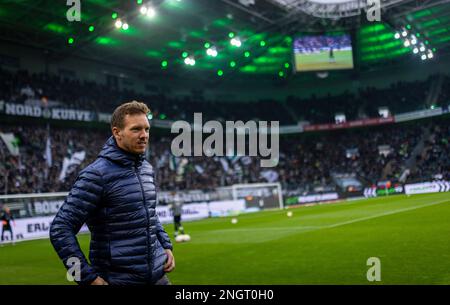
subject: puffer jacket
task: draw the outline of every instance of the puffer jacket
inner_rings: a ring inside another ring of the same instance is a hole
[[[153,167],[140,155],[131,154],[117,147],[115,139],[111,136],[104,146],[97,159],[80,173],[71,191],[52,222],[50,229],[50,239],[53,246],[66,267],[70,268],[67,263],[70,257],[77,257],[81,263],[81,276],[79,284],[89,284],[99,275],[111,285],[126,285],[153,284],[164,275],[163,267],[167,259],[164,249],[173,249],[168,235],[163,228],[156,213],[156,195]],[[91,233],[91,239],[89,255],[90,264],[86,261],[75,236],[85,222]]]

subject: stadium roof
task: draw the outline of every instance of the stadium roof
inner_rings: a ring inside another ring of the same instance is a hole
[[[81,22],[69,22],[66,18],[67,8],[65,1],[43,0],[5,0],[0,7],[0,40],[10,41],[51,51],[54,56],[76,55],[113,65],[121,65],[152,73],[175,73],[182,77],[197,75],[207,78],[223,78],[244,75],[260,75],[278,77],[280,71],[285,71],[284,77],[290,76],[292,56],[291,46],[294,36],[312,32],[319,33],[342,31],[353,33],[355,40],[357,66],[361,69],[390,63],[394,60],[409,59],[413,56],[411,49],[404,46],[402,41],[394,39],[395,31],[402,26],[406,26],[434,48],[438,56],[450,50],[450,0],[401,1],[393,0],[382,9],[382,21],[370,23],[361,15],[350,17],[318,18],[302,10],[287,10],[279,4],[289,0],[155,0],[151,3],[157,14],[152,18],[141,14],[140,9],[149,2],[141,0],[82,0]],[[130,26],[127,30],[115,28],[118,19]],[[215,47],[216,57],[207,55],[207,47]],[[241,47],[230,45],[231,38],[240,39]],[[185,65],[185,59],[195,57],[195,66]],[[311,0],[300,3],[315,2],[319,0]]]

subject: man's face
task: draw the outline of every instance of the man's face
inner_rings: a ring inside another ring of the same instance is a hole
[[[149,140],[149,134],[150,126],[146,114],[136,114],[134,115],[126,115],[124,122],[124,128],[120,129],[117,127],[113,127],[113,134],[119,147],[128,152],[135,154],[140,154],[144,153]]]

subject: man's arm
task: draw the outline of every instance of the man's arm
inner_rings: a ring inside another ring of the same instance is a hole
[[[79,284],[90,284],[99,276],[88,263],[79,245],[76,235],[82,226],[94,210],[101,199],[103,188],[100,174],[91,168],[86,168],[78,177],[68,196],[55,217],[50,228],[50,238],[52,245],[63,262],[65,267],[68,269],[72,266],[67,266],[68,259],[73,257],[78,258],[81,264],[81,280],[76,282]]]

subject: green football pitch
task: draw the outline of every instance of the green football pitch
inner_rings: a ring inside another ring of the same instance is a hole
[[[185,223],[184,227],[193,239],[188,243],[174,244],[174,253],[176,260],[176,270],[169,275],[173,284],[410,284],[450,284],[450,193],[435,194],[407,196],[403,195],[289,209],[294,215],[288,218],[286,210],[265,211],[237,216],[238,222],[232,225],[230,217],[209,219]],[[65,270],[47,239],[24,242],[0,247],[0,284],[70,284],[65,277]],[[368,267],[367,260],[374,256],[380,260],[381,282],[371,282],[367,280]],[[86,254],[88,248],[89,235],[79,235],[79,241]],[[172,236],[172,225],[166,225],[167,232]]]
[[[330,62],[329,55],[329,51],[324,51],[317,54],[301,54],[303,55],[296,54],[296,67],[297,71],[331,70],[338,69],[349,69],[353,68],[353,64],[352,51],[346,50],[340,51],[336,50],[334,53],[335,62]]]

